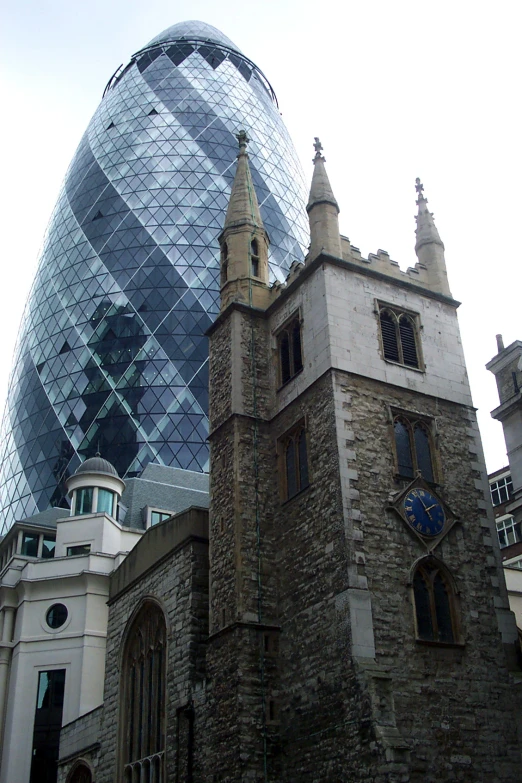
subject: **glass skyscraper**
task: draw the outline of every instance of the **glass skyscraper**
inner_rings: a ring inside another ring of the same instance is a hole
[[[169,28],[132,57],[130,63],[113,76],[72,161],[50,223],[36,277],[28,301],[19,338],[3,424],[0,485],[3,531],[18,520],[51,506],[66,504],[64,481],[84,459],[99,450],[124,477],[137,475],[149,461],[200,471],[208,470],[207,429],[208,348],[204,333],[218,312],[219,249],[217,239],[222,226],[235,168],[238,130],[247,129],[252,172],[264,222],[271,240],[270,259],[273,277],[282,279],[294,259],[302,260],[307,238],[304,179],[293,146],[279,114],[274,92],[260,70],[216,29],[200,22],[186,22]]]

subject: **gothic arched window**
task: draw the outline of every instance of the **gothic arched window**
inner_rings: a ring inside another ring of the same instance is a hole
[[[394,417],[394,431],[397,469],[400,476],[408,478],[413,478],[418,470],[426,481],[435,482],[432,441],[430,430],[428,425],[425,421],[419,420],[401,414]]]
[[[284,500],[288,500],[310,485],[309,479],[307,445],[307,436],[304,422],[300,422],[287,433],[279,442],[280,452],[282,459],[282,495]]]
[[[379,305],[379,314],[383,353],[386,360],[402,364],[409,367],[420,369],[418,326],[418,316],[387,306]]]
[[[92,783],[92,776],[91,771],[87,765],[80,762],[73,769],[67,779],[67,783]]]
[[[301,323],[298,313],[279,331],[277,338],[279,359],[279,373],[281,386],[300,372],[303,368],[301,332]]]
[[[433,558],[426,558],[417,566],[412,580],[417,636],[419,640],[449,643],[457,643],[456,606],[455,593],[448,574],[441,564]]]
[[[251,240],[251,261],[252,275],[255,277],[259,277],[260,265],[258,243],[256,239]]]
[[[147,600],[136,615],[128,632],[123,652],[122,681],[123,688],[122,697],[121,722],[122,756],[125,783],[155,783],[164,779],[165,727],[166,640],[166,625],[163,612],[157,604]]]

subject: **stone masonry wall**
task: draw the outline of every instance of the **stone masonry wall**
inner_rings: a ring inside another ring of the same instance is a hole
[[[366,578],[371,596],[377,666],[390,677],[386,692],[377,698],[389,702],[389,712],[411,754],[410,780],[428,783],[444,780],[473,781],[515,781],[520,769],[520,746],[517,734],[517,704],[520,700],[507,671],[497,615],[508,611],[507,599],[487,511],[489,507],[480,460],[475,447],[477,431],[474,410],[337,371],[334,381],[344,401],[337,427],[347,433],[348,467],[351,472],[352,503],[359,540],[358,568]],[[447,646],[416,642],[411,584],[411,568],[427,551],[389,504],[393,493],[407,485],[396,477],[391,409],[396,408],[431,417],[436,434],[435,449],[437,458],[438,492],[459,520],[433,552],[449,569],[458,590],[462,645]]]
[[[522,355],[522,347],[518,350],[513,350],[508,361],[504,360],[505,365],[495,372],[495,376],[500,404],[502,404],[513,398],[519,392],[522,387],[522,368],[519,366]]]
[[[252,780],[325,781],[351,770],[362,781],[381,781],[371,764],[385,763],[384,749],[376,742],[370,719],[370,699],[350,662],[350,616],[346,594],[349,587],[331,374],[326,374],[272,421],[273,393],[272,348],[265,321],[258,315],[235,311],[231,320],[232,357],[218,325],[211,338],[211,392],[216,399],[210,411],[231,411],[211,422],[211,633],[207,654],[207,701],[195,715],[208,730],[209,744],[203,749],[205,780],[227,781]],[[288,502],[282,500],[280,479],[283,469],[277,441],[304,417],[308,434],[310,487]],[[394,765],[387,772],[401,770]]]
[[[152,597],[160,603],[164,610],[167,624],[167,643],[166,760],[167,780],[186,780],[186,769],[178,769],[178,762],[187,764],[187,747],[178,747],[178,735],[189,739],[189,734],[183,730],[184,717],[190,712],[193,692],[201,688],[204,674],[204,645],[208,632],[208,548],[204,542],[188,540],[114,600],[110,607],[107,642],[107,660],[104,711],[102,725],[100,758],[96,779],[97,783],[114,783],[116,779],[116,759],[119,730],[120,659],[127,625],[144,598]]]
[[[231,314],[228,324],[218,325],[212,336],[211,365],[211,514],[211,633],[207,653],[207,703],[196,717],[208,731],[208,744],[202,751],[207,780],[264,780],[264,768],[274,773],[278,761],[274,752],[274,692],[277,669],[272,658],[265,662],[265,634],[278,632],[273,626],[277,611],[272,485],[275,471],[274,443],[266,423],[270,391],[267,323],[257,314],[236,310]],[[231,337],[231,348],[223,338],[227,329]]]
[[[352,543],[345,535],[336,433],[336,423],[332,375],[328,372],[272,421],[272,432],[275,439],[279,438],[297,421],[304,417],[307,426],[310,485],[291,500],[283,501],[278,490],[277,463],[274,467],[274,512],[277,540],[279,588],[278,601],[280,627],[280,745],[283,756],[282,781],[311,781],[354,780],[371,783],[393,779],[385,776],[380,769],[386,767],[384,751],[375,735],[366,683],[358,677],[352,658],[351,641],[352,632],[349,599],[349,564],[352,558]],[[385,774],[400,774],[402,766],[394,762]]]
[[[60,736],[60,756],[57,783],[65,783],[68,775],[74,765],[80,760],[92,770],[96,769],[98,763],[101,716],[103,712],[103,706],[100,706],[75,720],[63,727]]]
[[[262,315],[238,308],[214,328],[211,338],[211,594],[211,632],[207,652],[207,683],[197,702],[195,721],[208,740],[198,750],[203,780],[318,783],[349,780],[365,783],[432,783],[444,781],[516,781],[521,760],[517,734],[517,707],[520,697],[507,671],[505,649],[512,643],[512,625],[494,541],[475,412],[465,403],[430,396],[428,382],[408,383],[410,370],[394,367],[394,379],[405,376],[399,385],[338,369],[308,374],[315,344],[308,309],[321,306],[301,296],[305,352],[303,372],[277,392],[273,335]],[[407,411],[432,422],[438,491],[458,521],[434,551],[456,582],[460,635],[455,644],[426,643],[416,640],[411,582],[414,565],[427,551],[389,504],[408,483],[397,479],[393,427],[393,410]],[[281,438],[300,420],[306,423],[310,485],[288,501],[282,493]],[[294,313],[297,304],[291,297],[285,303],[285,313]],[[454,321],[449,341],[458,338]]]

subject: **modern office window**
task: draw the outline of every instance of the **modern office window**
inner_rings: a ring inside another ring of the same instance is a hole
[[[514,517],[511,515],[507,515],[496,519],[496,528],[500,547],[503,548],[522,541],[522,526],[520,522],[516,523]]]
[[[399,476],[407,478],[414,478],[418,469],[425,481],[434,482],[435,476],[433,454],[433,443],[429,425],[427,421],[418,419],[405,414],[399,414],[394,417],[394,429],[396,464]]]
[[[24,532],[22,542],[22,554],[28,556],[37,558],[38,554],[39,534],[33,533]]]
[[[304,422],[300,422],[282,437],[279,442],[279,453],[281,465],[282,495],[284,500],[290,499],[304,489],[309,486],[308,451],[306,430]]]
[[[454,592],[448,576],[442,566],[432,559],[428,558],[420,563],[415,572],[413,580],[413,589],[415,608],[417,638],[421,640],[449,643],[453,643],[457,640],[456,627],[456,612]]]
[[[98,512],[104,512],[111,516],[113,515],[114,501],[115,496],[113,492],[103,488],[98,488],[97,509]]]
[[[60,733],[63,709],[66,671],[62,669],[39,672],[38,677],[37,697],[33,731],[32,759],[30,777],[30,783],[56,783]]]
[[[121,708],[121,741],[122,763],[125,782],[132,783],[138,780],[142,783],[151,783],[163,780],[164,768],[165,733],[166,625],[163,613],[156,603],[145,601],[131,625],[124,648],[122,671],[123,683],[123,694]]]
[[[157,524],[171,517],[173,512],[151,511],[150,514],[150,525],[152,526]]]
[[[84,487],[77,490],[76,493],[75,514],[79,515],[92,513],[93,509],[93,495],[94,487]]]
[[[73,556],[89,554],[91,550],[91,544],[81,544],[79,545],[75,545],[67,547],[67,556]]]
[[[42,551],[42,558],[46,559],[53,558],[55,554],[56,540],[55,536],[45,535],[43,536]]]
[[[413,368],[420,368],[419,326],[418,321],[418,315],[404,311],[388,305],[379,304],[379,317],[383,354],[386,360],[398,363]]]
[[[68,611],[65,605],[58,602],[50,607],[46,614],[46,621],[48,626],[54,630],[56,630],[63,626],[67,620],[68,616]]]
[[[279,364],[279,373],[281,386],[286,383],[303,369],[302,345],[301,334],[301,323],[298,313],[277,333],[277,340]]]
[[[490,486],[491,496],[493,506],[497,506],[508,501],[512,495],[513,487],[511,475],[507,475],[495,481],[491,482]]]

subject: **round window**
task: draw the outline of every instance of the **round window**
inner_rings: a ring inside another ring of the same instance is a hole
[[[46,615],[46,621],[50,628],[54,629],[58,629],[66,622],[68,615],[68,611],[65,605],[58,603],[50,607]]]

